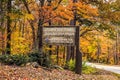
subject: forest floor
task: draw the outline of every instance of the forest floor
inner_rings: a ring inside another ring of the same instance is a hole
[[[31,66],[17,67],[19,66],[13,66],[3,65],[4,64],[0,65],[0,80],[120,80],[120,76],[119,78],[116,74],[106,71],[102,70],[98,70],[94,73],[90,74],[85,74],[79,75],[74,73],[74,72],[66,70],[54,69],[49,69],[41,67],[35,68]]]

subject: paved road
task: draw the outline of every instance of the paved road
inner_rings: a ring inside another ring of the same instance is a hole
[[[98,64],[91,63],[87,62],[86,64],[91,66],[92,67],[99,68],[97,69],[102,69],[108,71],[114,72],[115,73],[120,74],[120,66],[111,66]]]

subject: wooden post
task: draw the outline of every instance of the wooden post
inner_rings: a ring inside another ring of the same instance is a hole
[[[75,73],[80,74],[81,76],[82,70],[82,54],[79,49],[79,26],[77,26],[76,29],[76,42],[75,40],[76,44],[76,56],[75,69]]]

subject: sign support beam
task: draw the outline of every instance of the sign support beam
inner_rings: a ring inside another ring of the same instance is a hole
[[[79,34],[80,27],[78,25],[76,28],[76,42],[75,40],[76,44],[76,58],[75,62],[76,60],[75,65],[75,73],[80,74],[81,76],[82,70],[82,54],[79,49],[80,45],[79,47],[80,44],[79,41],[80,43]]]

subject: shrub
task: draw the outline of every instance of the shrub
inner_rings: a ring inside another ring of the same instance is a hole
[[[24,65],[28,62],[37,62],[39,65],[47,67],[50,67],[50,63],[49,56],[48,57],[45,53],[41,52],[37,53],[39,52],[31,52],[33,53],[25,54],[15,54],[7,55],[9,54],[1,55],[0,56],[0,62],[8,65],[15,65],[19,66],[24,64]]]
[[[0,55],[0,62],[8,65],[14,65],[21,66],[19,65],[25,64],[29,61],[29,57],[27,55],[19,54],[14,54],[10,55],[4,54],[6,55]]]
[[[86,74],[95,73],[96,71],[96,69],[91,67],[87,65],[86,64],[85,60],[83,63],[82,61],[82,73]],[[73,60],[71,59],[67,64],[68,69],[74,71],[75,69],[75,60]]]
[[[70,60],[67,65],[68,65],[68,69],[73,71],[74,69],[75,71],[75,60],[70,59]]]
[[[11,60],[9,55],[5,54],[6,55],[0,55],[0,62],[6,64],[10,65],[11,64],[13,63]]]
[[[45,53],[41,52],[31,52],[33,53],[29,53],[28,55],[30,59],[29,61],[31,62],[35,62],[39,63],[39,65],[47,67],[51,66],[50,65],[49,55],[48,57]]]
[[[14,64],[19,65],[17,66],[24,64],[25,64],[29,61],[29,57],[26,55],[20,54],[16,54],[18,55],[11,55],[11,58],[14,62]]]

